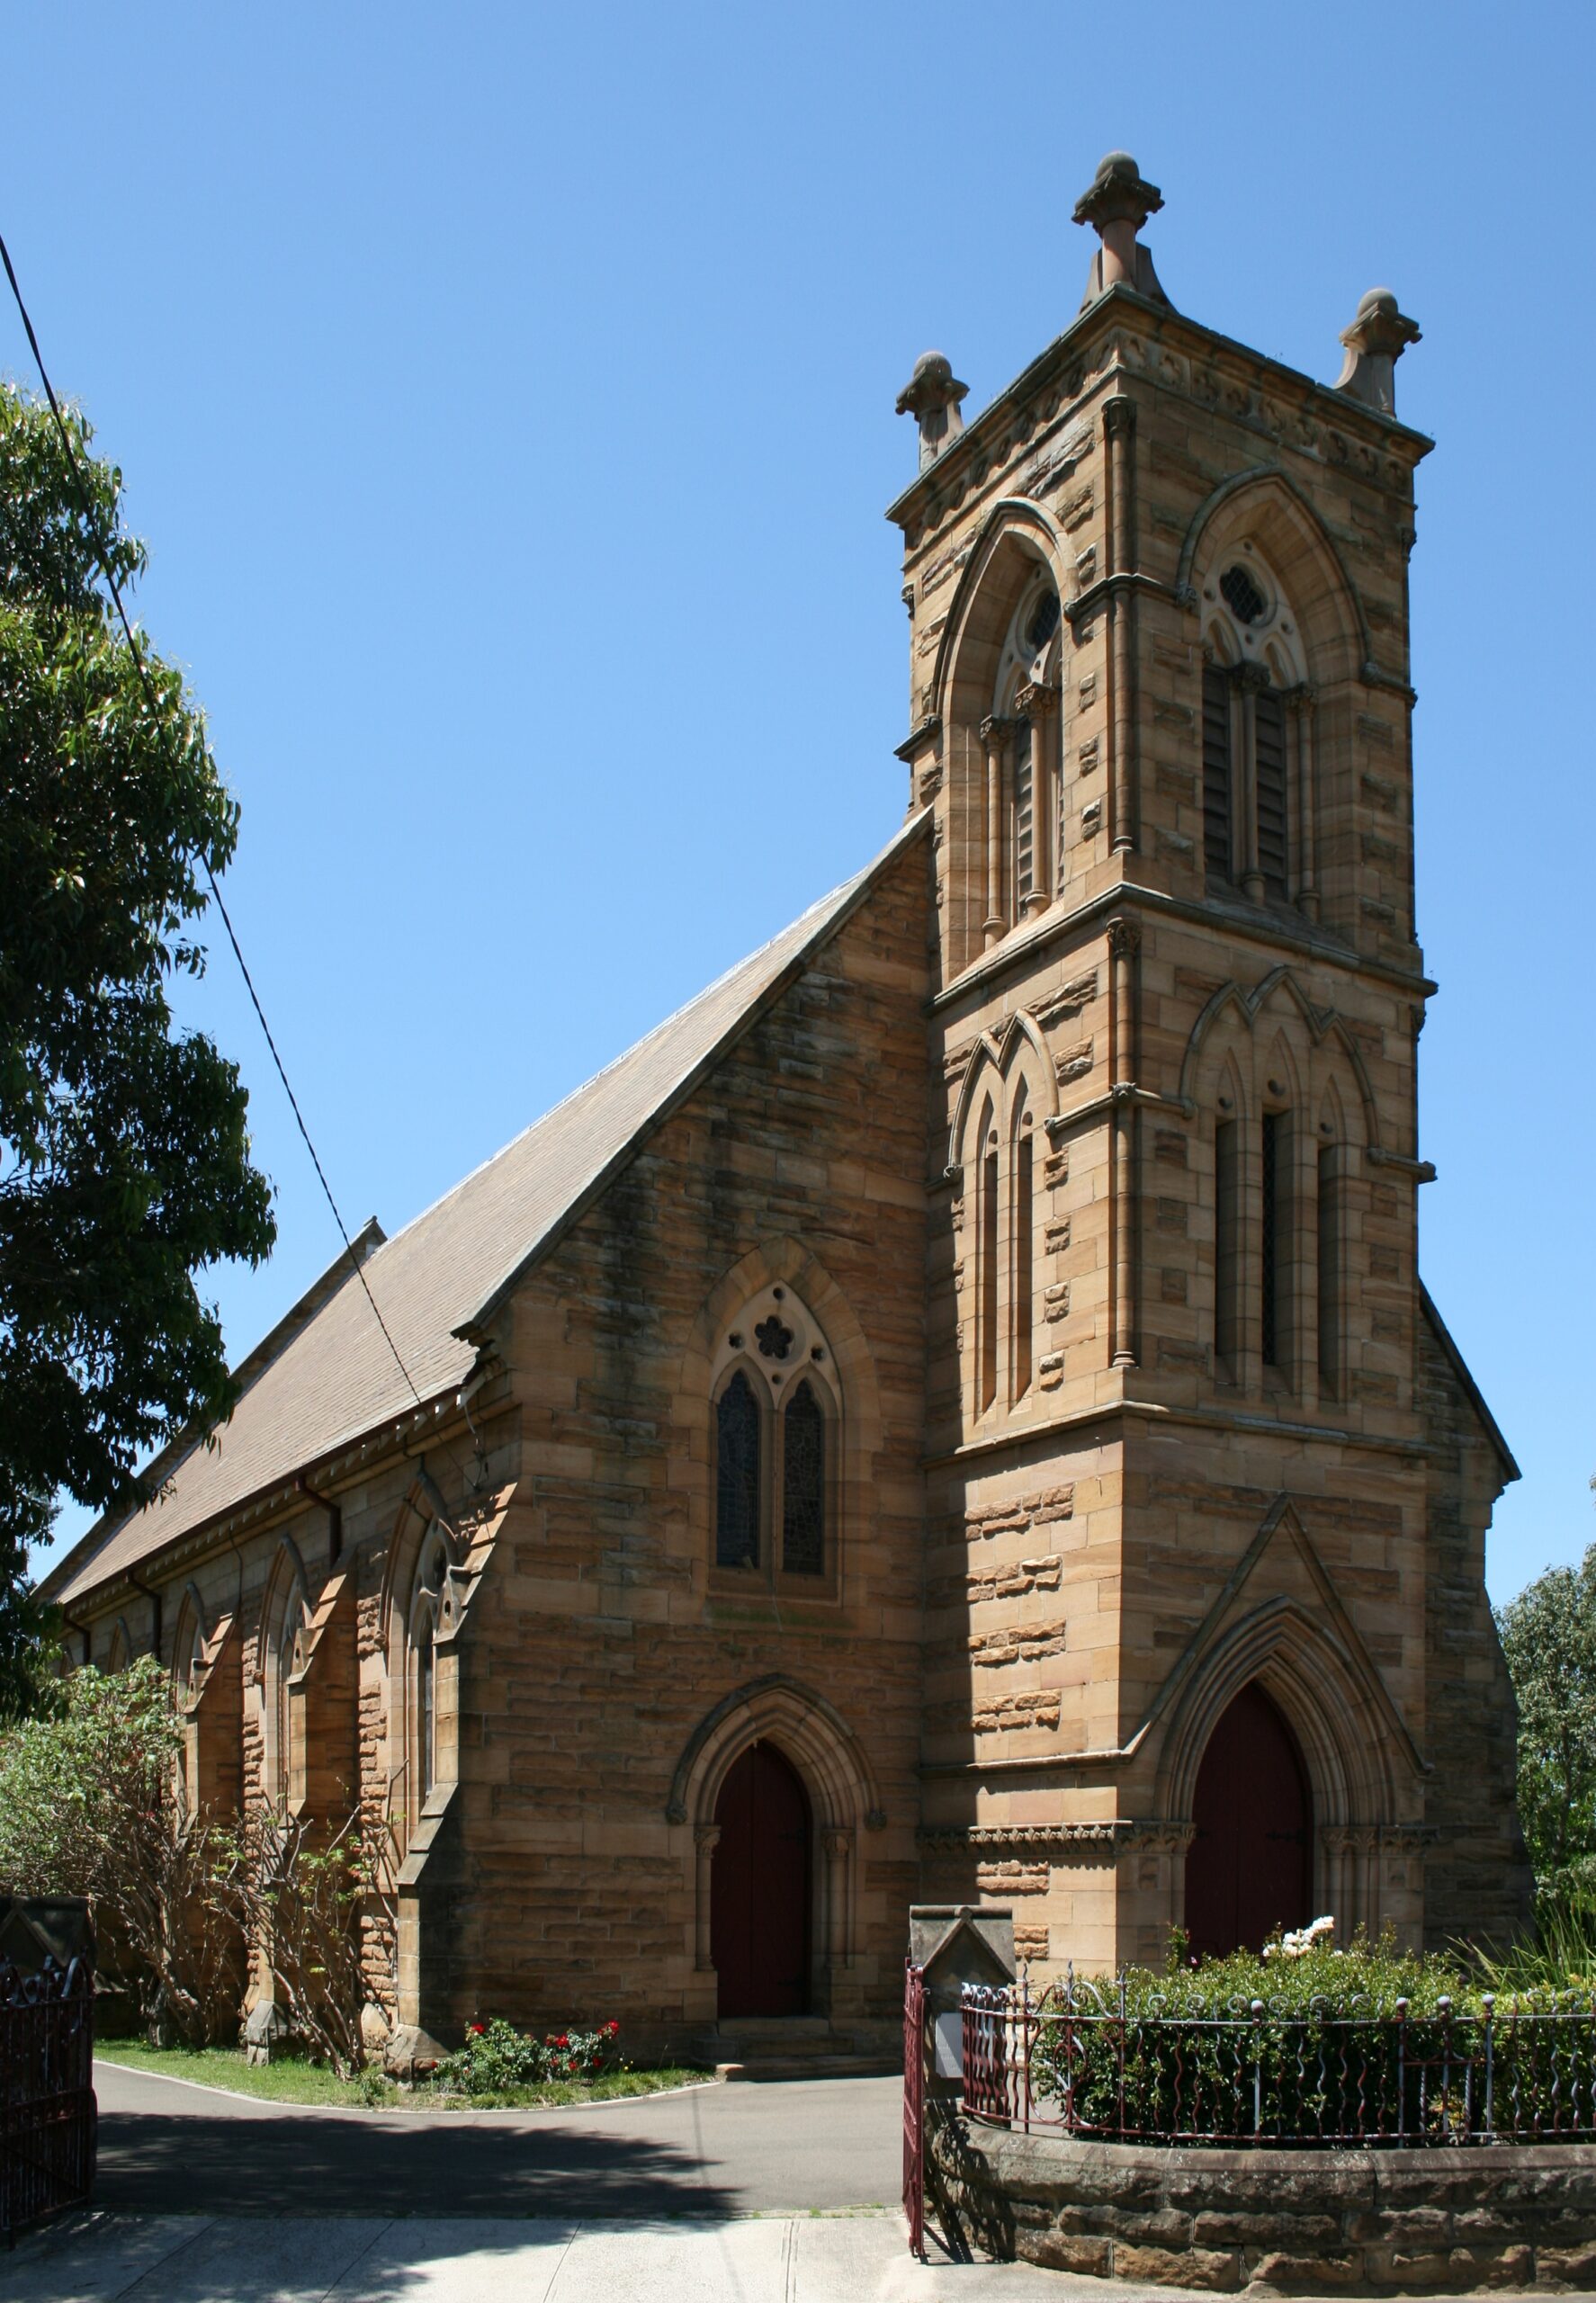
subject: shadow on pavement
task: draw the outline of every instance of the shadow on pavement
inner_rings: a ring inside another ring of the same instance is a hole
[[[295,2215],[546,2217],[728,2217],[743,2205],[737,2189],[707,2177],[703,2163],[690,2152],[620,2133],[554,2125],[532,2129],[480,2123],[354,2121],[304,2113],[297,2118],[229,2118],[221,2133],[199,2133],[193,2117],[107,2112],[101,2115],[95,2205],[120,2212]]]

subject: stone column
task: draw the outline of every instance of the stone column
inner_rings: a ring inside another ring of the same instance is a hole
[[[1135,1025],[1134,972],[1141,927],[1133,919],[1115,918],[1107,926],[1112,978],[1113,1036],[1111,1092],[1113,1099],[1113,1367],[1136,1366],[1134,1285],[1136,1241],[1138,1229],[1135,1152],[1136,1126],[1134,1028]]]
[[[1010,729],[1009,721],[991,716],[981,722],[980,732],[985,750],[987,775],[986,829],[987,900],[983,935],[988,948],[1001,938],[1008,923],[1004,912],[1005,782],[1004,766]]]
[[[1321,912],[1316,881],[1314,741],[1316,694],[1311,686],[1305,684],[1289,692],[1285,700],[1292,712],[1296,753],[1296,901],[1307,919],[1317,921]]]
[[[721,1827],[713,1824],[695,1829],[695,1969],[699,1972],[713,1972],[712,1937],[713,1856],[721,1836]]]
[[[1109,602],[1113,686],[1110,712],[1111,759],[1109,788],[1110,844],[1112,851],[1127,852],[1136,848],[1139,795],[1139,742],[1135,650],[1135,592],[1132,582],[1112,582]],[[1104,419],[1109,516],[1108,573],[1111,579],[1134,578],[1137,562],[1134,461],[1134,401],[1121,394],[1105,403]]]

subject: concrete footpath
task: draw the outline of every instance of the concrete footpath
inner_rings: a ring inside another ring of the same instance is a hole
[[[887,2213],[813,2214],[680,2220],[286,2216],[266,2218],[93,2214],[23,2240],[10,2258],[0,2253],[0,2296],[13,2303],[1044,2303],[1046,2297],[1102,2298],[1098,2283],[1013,2265],[950,2263],[937,2254],[924,2266],[909,2257],[901,2217]],[[1134,2303],[1152,2291],[1116,2286],[1113,2303]],[[1179,2303],[1166,2288],[1159,2303]]]

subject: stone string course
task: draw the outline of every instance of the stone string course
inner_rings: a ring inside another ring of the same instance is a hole
[[[1596,2286],[1596,2146],[1484,2146],[1465,2150],[1225,2151],[1080,2143],[1058,2136],[1019,2136],[945,2112],[931,2136],[927,2191],[936,2218],[996,2253],[1047,2268],[1125,2281],[1248,2295],[1458,2293],[1484,2290],[1587,2290]]]

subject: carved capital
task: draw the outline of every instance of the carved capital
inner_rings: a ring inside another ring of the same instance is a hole
[[[1272,684],[1268,668],[1262,664],[1255,662],[1242,662],[1230,668],[1229,676],[1232,685],[1241,693],[1259,693],[1269,688]]]
[[[1126,959],[1132,958],[1139,948],[1142,932],[1140,923],[1133,919],[1121,917],[1110,919],[1107,925],[1107,938],[1110,951],[1115,958]]]
[[[1134,429],[1136,417],[1135,403],[1129,396],[1121,394],[1111,398],[1105,403],[1103,412],[1105,434],[1109,439],[1128,438]]]
[[[991,749],[1006,744],[1013,734],[1014,723],[1010,719],[989,715],[979,722],[979,733],[983,743]]]
[[[1310,683],[1303,683],[1283,693],[1283,702],[1294,713],[1303,717],[1310,717],[1316,708],[1317,692]]]
[[[1025,716],[1034,718],[1049,708],[1056,692],[1052,685],[1044,681],[1033,681],[1026,684],[1016,692],[1015,702],[1018,712]]]
[[[697,1826],[695,1831],[695,1843],[701,1854],[711,1854],[717,1845],[722,1835],[722,1827],[715,1824]]]
[[[834,1860],[842,1859],[850,1852],[853,1842],[853,1832],[845,1828],[831,1828],[823,1832],[822,1842],[825,1853]]]

